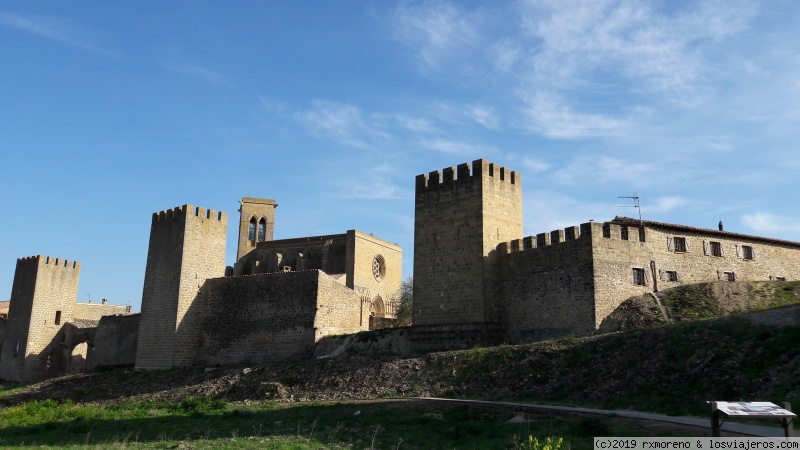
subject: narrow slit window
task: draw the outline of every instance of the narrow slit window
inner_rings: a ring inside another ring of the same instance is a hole
[[[248,241],[250,241],[250,245],[255,245],[256,237],[256,223],[255,218],[252,218],[249,224]]]
[[[56,311],[55,314],[55,322],[54,320],[55,325],[60,325],[61,321],[61,311]]]
[[[265,241],[266,231],[266,221],[263,217],[259,222],[258,227],[258,240],[259,242],[263,242]]]

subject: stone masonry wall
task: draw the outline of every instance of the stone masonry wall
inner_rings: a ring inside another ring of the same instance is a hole
[[[317,296],[317,309],[314,322],[315,334],[315,341],[325,336],[356,333],[360,331],[365,331],[369,329],[369,320],[364,318],[363,309],[370,307],[362,302],[359,293],[342,285],[335,279],[322,272],[319,272]]]
[[[505,339],[510,342],[527,342],[571,335],[584,335],[594,333],[594,290],[591,227],[584,223],[582,235],[577,226],[549,233],[531,237],[502,244],[499,249],[503,270],[502,296],[503,300],[503,323],[506,334]]]
[[[347,235],[343,234],[316,236],[269,241],[258,243],[257,248],[246,255],[234,265],[234,275],[251,275],[283,271],[284,266],[294,271],[318,269],[330,274],[344,274],[346,270],[345,264],[347,247],[346,243]]]
[[[100,320],[93,340],[94,350],[86,369],[91,369],[100,367],[131,366],[135,364],[137,343],[141,315],[137,314],[127,315],[104,316]]]
[[[664,289],[681,285],[713,281],[726,280],[729,273],[735,274],[736,281],[763,281],[778,277],[794,280],[800,279],[800,245],[790,243],[734,233],[685,227],[668,228],[646,225],[642,231],[636,226],[623,226],[613,223],[607,223],[604,231],[601,224],[593,224],[594,229],[603,231],[604,235],[595,232],[596,322],[597,327],[624,299],[651,291]],[[704,241],[720,243],[723,253],[721,257],[705,253]],[[644,285],[634,285],[633,272],[635,268],[644,269],[647,275]],[[675,251],[674,246],[670,247],[670,239],[683,238],[687,244],[686,251]],[[754,251],[754,259],[744,259],[741,251],[737,255],[737,246],[750,246]],[[676,272],[678,281],[668,281],[667,272]],[[623,238],[627,227],[627,240]]]
[[[604,224],[592,222],[592,237],[594,250],[595,282],[595,327],[599,327],[603,320],[628,298],[641,295],[652,290],[652,273],[650,267],[650,256],[645,243],[640,240],[641,233],[638,227],[629,227],[627,240],[618,225],[607,225],[604,232]],[[643,269],[645,274],[645,285],[633,284],[633,269]]]
[[[225,244],[227,221],[227,214],[188,205],[153,214],[142,302],[142,308],[136,364],[137,369],[165,369],[189,364],[196,350],[197,336],[204,313],[201,308],[192,306],[199,290],[206,279],[224,275],[225,265]]]
[[[197,339],[206,313],[193,304],[206,279],[225,276],[225,260],[227,229],[227,213],[197,207],[187,217],[181,271],[181,286],[178,299],[175,360],[174,364],[178,367],[191,365],[196,352]]]
[[[392,316],[391,304],[399,294],[402,282],[402,249],[397,245],[356,230],[348,230],[347,235],[347,257],[346,264],[347,270],[346,285],[352,289],[365,289],[369,291],[369,302],[365,307],[368,313],[373,304],[380,304],[383,310],[383,316]]]
[[[499,310],[494,300],[494,289],[497,279],[494,249],[502,241],[521,237],[521,205],[517,173],[482,160],[472,162],[472,174],[468,163],[416,177],[414,257],[414,323],[417,330],[426,325],[483,323],[499,321]]]
[[[30,381],[57,375],[62,371],[58,336],[64,324],[72,320],[74,306],[76,302],[80,270],[80,262],[38,255],[31,257],[18,259],[15,275],[9,312],[9,324],[0,359],[0,378],[15,381]],[[14,357],[17,341],[19,341],[19,354]]]
[[[130,314],[126,306],[97,303],[76,303],[74,309],[74,319],[87,319],[98,320],[105,316],[120,314]]]
[[[483,253],[484,305],[484,317],[487,322],[500,322],[502,309],[500,296],[502,280],[498,259],[497,248],[501,243],[522,238],[523,232],[522,198],[521,189],[521,174],[481,160],[473,163],[474,166],[480,162],[482,175],[482,196],[483,238],[482,249]],[[473,170],[477,170],[473,165]]]
[[[315,321],[321,272],[314,270],[305,271],[210,279],[204,285],[198,300],[204,304],[208,313],[201,328],[199,346],[193,362],[202,365],[229,364],[243,362],[259,363],[301,356],[313,350],[315,339]]]

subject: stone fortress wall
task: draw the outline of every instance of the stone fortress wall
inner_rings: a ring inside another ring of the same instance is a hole
[[[62,331],[63,325],[73,320],[80,270],[80,262],[38,255],[30,257],[18,259],[13,283],[7,330],[0,352],[0,378],[16,380],[53,376],[64,371],[65,365],[61,358],[60,339],[56,338]]]
[[[183,206],[153,214],[150,240],[143,292],[142,311],[137,352],[136,368],[145,369],[165,369],[190,364],[196,350],[196,338],[201,322],[203,313],[193,304],[199,290],[207,279],[225,276],[225,244],[228,214],[190,205]]]
[[[18,259],[8,319],[0,320],[0,379],[27,381],[95,367],[135,364],[138,369],[167,369],[173,367],[271,361],[310,355],[321,337],[390,326],[402,279],[402,248],[356,229],[330,235],[274,240],[275,200],[244,197],[240,213],[237,260],[232,268],[224,265],[227,214],[188,205],[153,214],[141,314],[110,304],[76,304],[80,263],[41,256]],[[800,280],[800,243],[708,229],[618,217],[606,223],[592,222],[522,238],[521,177],[518,173],[484,160],[417,176],[415,197],[414,324],[406,335],[415,351],[462,348],[504,342],[520,342],[596,333],[603,320],[628,298],[683,284],[720,281]]]
[[[477,160],[472,163],[417,176],[415,193],[414,286],[413,338],[418,348],[465,347],[495,341],[501,332],[496,245],[522,235],[521,179],[519,174],[484,160]]]
[[[522,239],[519,174],[481,159],[469,164],[416,176],[413,343],[420,350],[459,348],[502,342],[526,342],[564,336],[588,335],[596,332],[604,319],[628,298],[682,284],[724,280],[754,281],[775,279],[800,280],[800,243],[734,233],[715,230],[618,217],[606,223],[591,222]]]

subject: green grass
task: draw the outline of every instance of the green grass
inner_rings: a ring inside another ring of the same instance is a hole
[[[81,448],[270,448],[290,449],[347,448],[489,448],[515,448],[515,442],[526,442],[529,434],[542,439],[548,436],[563,436],[573,450],[591,449],[592,437],[599,435],[646,436],[650,432],[634,422],[618,418],[595,418],[566,414],[522,413],[504,409],[428,403],[394,402],[386,404],[308,404],[280,405],[269,402],[254,402],[231,404],[204,397],[177,403],[138,402],[111,406],[66,402],[59,404],[53,400],[26,403],[0,410],[0,447],[37,446],[47,448],[70,446]]]

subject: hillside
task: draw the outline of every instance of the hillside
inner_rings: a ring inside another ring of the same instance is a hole
[[[647,329],[631,330],[585,338],[570,338],[523,345],[504,346],[403,357],[382,353],[349,352],[334,358],[314,359],[248,367],[200,368],[151,372],[124,370],[82,374],[55,379],[10,392],[0,397],[0,404],[7,405],[34,399],[54,398],[88,402],[118,403],[133,400],[176,400],[203,395],[229,400],[265,398],[286,401],[361,399],[409,396],[431,396],[509,399],[655,411],[677,414],[706,412],[705,400],[759,400],[800,404],[800,345],[800,306],[794,305],[759,313],[710,320],[688,321]],[[790,297],[796,295],[799,283],[783,283],[776,289]],[[788,317],[795,317],[795,325],[775,326]],[[694,307],[683,305],[681,310],[687,315]]]

